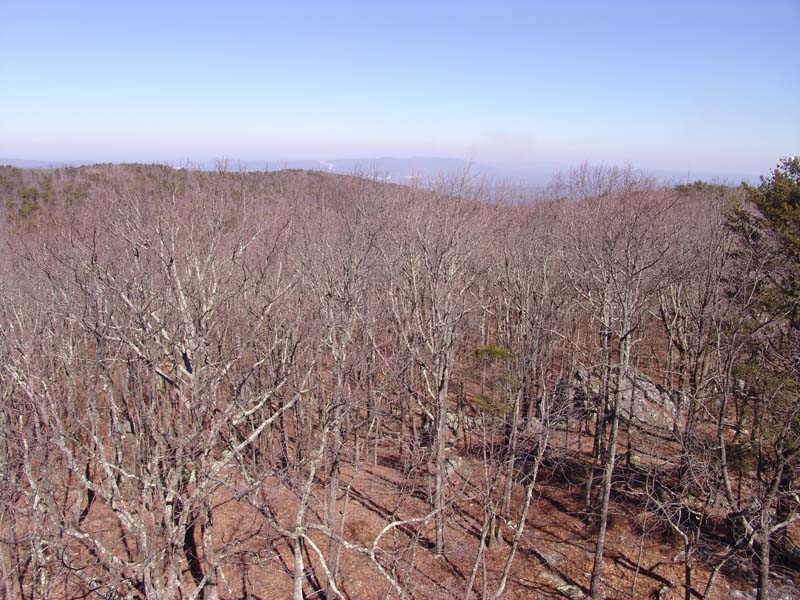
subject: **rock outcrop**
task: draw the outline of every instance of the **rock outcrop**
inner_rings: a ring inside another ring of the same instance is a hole
[[[666,389],[653,381],[639,370],[631,368],[623,379],[621,418],[639,426],[661,429],[671,429],[680,410],[681,404],[678,392]],[[589,414],[595,412],[600,400],[602,381],[599,370],[577,369],[570,379],[560,381],[559,389],[563,410],[569,410],[576,414]],[[616,392],[617,380],[617,370],[613,368],[609,378],[608,394],[611,399]]]

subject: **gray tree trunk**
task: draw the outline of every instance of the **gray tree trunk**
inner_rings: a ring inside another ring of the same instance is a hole
[[[600,522],[596,543],[594,561],[590,584],[590,596],[595,600],[602,598],[602,578],[603,558],[607,529],[608,513],[613,473],[615,466],[619,425],[619,416],[622,400],[624,377],[627,371],[630,349],[630,343],[628,337],[624,336],[620,342],[620,362],[617,374],[617,378],[611,417],[611,428],[605,460],[602,485],[602,494],[599,518]]]

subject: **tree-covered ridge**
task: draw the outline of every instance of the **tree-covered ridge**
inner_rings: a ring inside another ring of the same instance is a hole
[[[784,243],[747,190],[699,184],[671,188],[630,169],[579,167],[554,183],[545,196],[525,204],[465,179],[423,188],[387,185],[365,178],[302,172],[254,173],[196,171],[149,165],[108,165],[51,171],[2,170],[4,198],[36,197],[36,210],[5,202],[0,261],[0,466],[0,582],[7,597],[248,598],[526,598],[546,594],[729,598],[732,589],[783,587],[797,568],[798,468],[797,340],[783,287],[789,272]]]

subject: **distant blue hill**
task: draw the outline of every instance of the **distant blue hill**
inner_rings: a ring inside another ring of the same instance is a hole
[[[26,169],[37,169],[55,168],[71,166],[81,166],[95,164],[98,162],[89,160],[81,161],[60,161],[54,160],[50,161],[44,160],[35,160],[11,158],[6,158],[0,157],[0,166],[9,166]]]
[[[343,174],[359,173],[396,183],[407,183],[415,179],[428,180],[441,176],[467,175],[475,178],[537,186],[547,185],[555,174],[569,172],[570,164],[540,161],[535,162],[483,163],[443,157],[381,157],[377,158],[345,158],[320,160],[229,161],[228,167],[250,170],[269,170],[294,169],[313,170]],[[723,184],[738,185],[743,181],[758,183],[758,175],[746,173],[703,171],[683,171],[660,169],[641,169],[644,173],[652,175],[660,181],[671,184],[686,183],[700,180]]]
[[[441,177],[466,176],[479,180],[483,179],[493,182],[506,182],[537,187],[546,185],[555,174],[567,172],[570,166],[562,163],[541,161],[533,162],[485,163],[445,157],[380,157],[376,158],[341,158],[326,160],[300,159],[245,160],[227,159],[194,163],[185,161],[172,163],[175,167],[188,165],[196,168],[214,170],[223,162],[229,170],[263,171],[276,171],[286,169],[310,170],[343,174],[359,173],[393,183],[410,183],[416,180],[424,182]],[[642,170],[666,183],[685,183],[700,180],[724,184],[737,185],[743,181],[756,184],[760,178],[754,174],[704,171]],[[94,164],[99,161],[83,160],[59,161],[0,158],[0,165],[8,165],[20,168],[53,168]]]
[[[552,163],[532,163],[524,166],[514,165],[491,164],[444,157],[411,157],[407,158],[387,157],[377,158],[342,158],[323,160],[229,161],[229,168],[243,168],[249,170],[269,170],[294,169],[315,170],[343,174],[359,173],[394,183],[408,183],[415,180],[429,181],[438,177],[467,176],[471,178],[539,185],[547,183],[555,172],[563,170],[563,166]]]

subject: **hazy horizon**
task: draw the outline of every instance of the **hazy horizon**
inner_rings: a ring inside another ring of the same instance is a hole
[[[432,181],[440,177],[469,175],[480,180],[516,183],[538,187],[550,184],[555,176],[566,175],[573,169],[587,163],[557,163],[544,161],[533,163],[499,162],[480,162],[449,157],[356,157],[285,159],[240,159],[224,156],[206,160],[192,160],[187,158],[175,160],[151,160],[147,158],[123,160],[83,159],[70,160],[46,158],[0,157],[0,166],[6,165],[25,169],[54,168],[69,166],[87,166],[95,164],[164,164],[176,168],[215,170],[221,166],[234,171],[278,171],[284,169],[316,170],[341,174],[363,173],[393,182]],[[757,173],[705,170],[645,169],[633,164],[615,164],[598,162],[592,166],[607,166],[630,167],[665,184],[687,183],[700,180],[719,184],[738,186],[742,181],[756,185],[763,173]]]
[[[448,157],[489,164],[631,164],[644,170],[752,175],[768,172],[780,156],[795,154],[800,146],[800,73],[790,67],[800,45],[794,33],[800,24],[800,4],[793,2],[748,3],[680,2],[659,6],[628,2],[599,5],[577,2],[548,4],[418,3],[390,6],[367,3],[295,3],[290,6],[235,2],[224,7],[209,3],[132,4],[20,2],[8,2],[0,30],[0,74],[5,88],[0,101],[0,156],[43,161],[155,162],[210,161],[223,156],[242,161],[321,160],[333,158]]]

